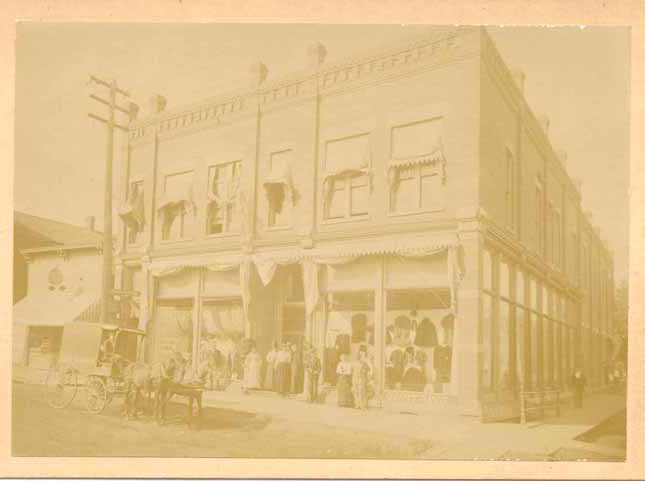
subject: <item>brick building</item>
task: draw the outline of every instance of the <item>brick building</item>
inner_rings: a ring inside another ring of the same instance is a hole
[[[149,114],[131,125],[124,157],[120,213],[123,220],[116,266],[118,287],[142,291],[141,326],[148,330],[147,357],[157,360],[175,349],[190,353],[195,361],[212,346],[233,359],[243,338],[253,338],[264,357],[275,340],[314,344],[323,358],[322,383],[333,387],[338,353],[354,354],[362,344],[373,358],[375,385],[380,400],[427,406],[456,406],[464,413],[488,412],[494,418],[516,412],[519,389],[566,389],[574,364],[583,366],[594,387],[601,387],[611,328],[613,256],[581,209],[580,186],[567,175],[565,154],[555,151],[548,138],[548,120],[536,118],[523,96],[523,75],[509,71],[484,28],[434,29],[416,42],[370,53],[329,65],[322,44],[307,49],[308,68],[287,78],[267,82],[267,67],[254,64],[247,88],[185,107],[166,111],[164,97],[152,97]]]

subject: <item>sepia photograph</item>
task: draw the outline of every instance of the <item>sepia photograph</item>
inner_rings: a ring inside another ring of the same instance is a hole
[[[15,159],[13,225],[13,318],[11,322],[11,456],[48,458],[191,458],[478,461],[625,462],[627,445],[631,39],[629,26],[543,26],[256,23],[103,23],[26,21],[15,24]]]

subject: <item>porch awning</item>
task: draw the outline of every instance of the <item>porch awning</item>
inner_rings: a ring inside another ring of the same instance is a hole
[[[178,273],[186,269],[197,268],[204,268],[213,271],[222,271],[231,270],[237,268],[243,260],[243,256],[238,254],[232,254],[230,255],[206,256],[183,258],[179,260],[161,261],[153,262],[150,266],[151,273],[156,277],[162,277]]]
[[[13,315],[14,323],[29,326],[38,326],[42,327],[49,326],[63,326],[70,322],[80,320],[98,301],[95,299],[83,294],[74,297],[58,292],[41,292],[43,293],[29,295],[14,306]]]
[[[451,239],[443,239],[429,240],[426,238],[411,238],[403,239],[391,238],[384,240],[380,239],[372,242],[364,241],[353,243],[346,243],[321,247],[307,251],[302,255],[305,257],[321,263],[328,259],[345,258],[354,258],[363,256],[391,254],[415,257],[421,257],[438,254],[447,251],[451,246],[455,245],[455,241]]]

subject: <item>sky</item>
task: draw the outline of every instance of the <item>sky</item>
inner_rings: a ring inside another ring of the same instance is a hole
[[[89,93],[104,93],[87,82],[90,73],[102,78],[114,78],[145,110],[147,101],[156,92],[168,98],[168,109],[237,89],[249,77],[250,64],[260,60],[268,67],[270,80],[301,70],[306,64],[306,47],[316,41],[326,45],[329,62],[419,36],[429,29],[425,26],[376,25],[164,24],[86,24],[25,23],[18,25],[16,45],[16,126],[14,204],[16,210],[81,225],[87,216],[96,216],[99,228],[102,224],[105,146],[105,126],[86,117],[89,111],[102,114],[101,106],[90,100]],[[525,95],[535,114],[550,117],[549,135],[555,148],[568,152],[567,168],[571,176],[582,179],[583,208],[593,213],[593,218],[614,251],[616,283],[627,274],[629,165],[629,29],[614,27],[489,27],[489,31],[507,65],[521,68],[526,75]],[[117,150],[123,146],[123,135],[117,135]]]

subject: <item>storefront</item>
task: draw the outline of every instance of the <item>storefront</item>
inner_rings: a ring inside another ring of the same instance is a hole
[[[242,360],[245,353],[244,340],[250,340],[264,361],[273,344],[287,342],[301,350],[306,342],[318,351],[323,367],[320,383],[335,387],[337,364],[343,354],[354,360],[361,348],[366,350],[371,364],[374,387],[386,399],[404,399],[424,402],[437,395],[454,397],[457,393],[456,378],[453,373],[453,347],[456,337],[456,310],[455,293],[459,268],[455,246],[448,243],[428,246],[427,240],[410,245],[392,242],[379,244],[379,250],[363,245],[343,250],[334,247],[230,257],[225,260],[212,258],[208,261],[180,260],[150,266],[154,304],[148,328],[148,351],[151,359],[159,360],[178,350],[197,364],[216,351],[222,376],[239,379],[243,375]]]
[[[522,391],[554,390],[563,391],[567,389],[575,365],[576,316],[575,301],[567,295],[566,291],[550,283],[536,270],[516,259],[487,247],[482,254],[481,336],[482,360],[480,365],[481,395],[485,411],[490,409],[490,419],[519,416],[519,398]]]

